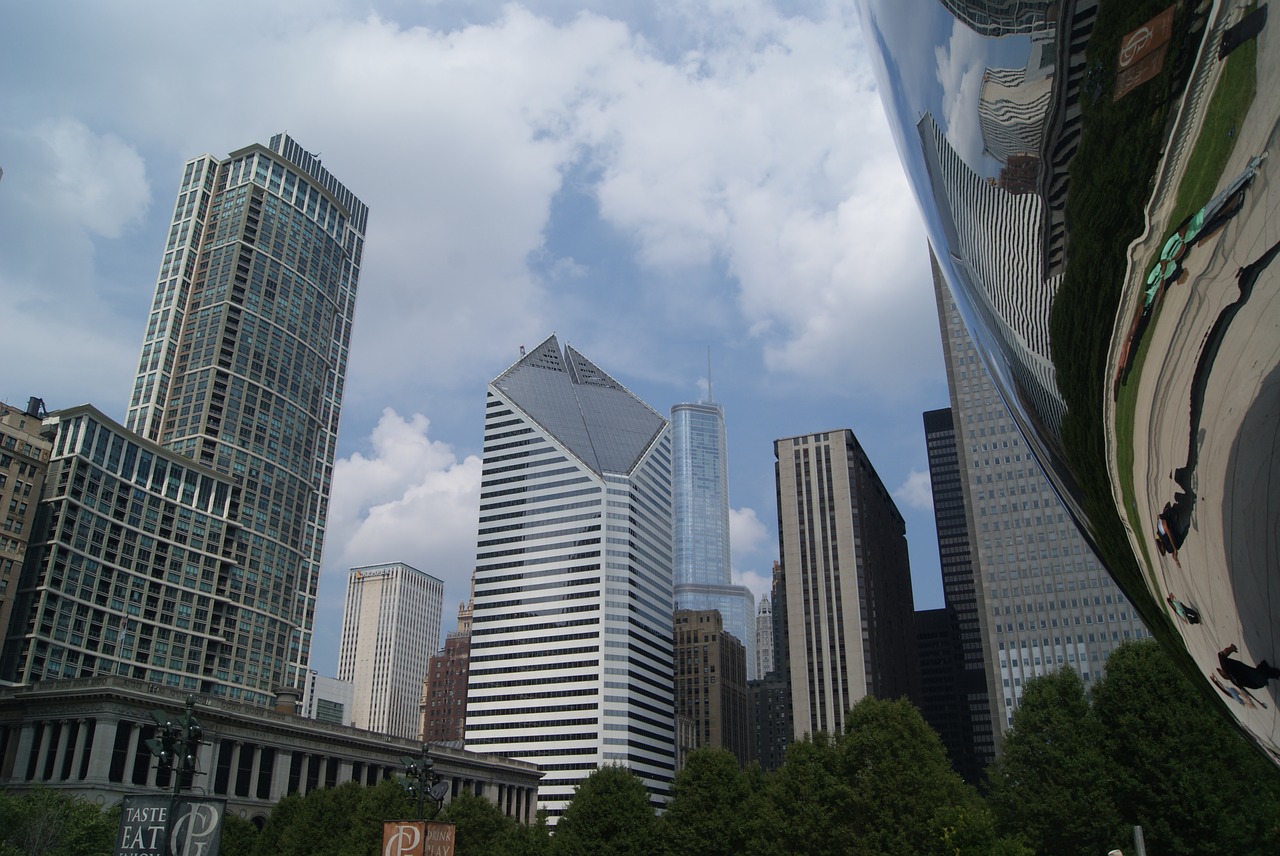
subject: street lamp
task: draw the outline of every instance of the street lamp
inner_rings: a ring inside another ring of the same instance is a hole
[[[429,756],[429,745],[423,743],[421,757],[403,756],[399,759],[406,769],[406,778],[398,780],[411,799],[416,797],[418,804],[418,820],[425,820],[425,799],[429,797],[436,802],[438,811],[450,787],[449,783],[440,779],[439,775],[434,772],[434,762]]]

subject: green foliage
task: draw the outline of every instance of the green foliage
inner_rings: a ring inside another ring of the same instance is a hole
[[[440,820],[455,824],[455,856],[533,856],[547,852],[551,844],[545,825],[524,826],[513,818],[505,816],[499,808],[487,799],[464,792],[443,808]]]
[[[389,779],[370,789],[356,782],[348,782],[336,788],[315,790],[303,797],[296,794],[288,795],[276,805],[257,839],[253,853],[258,856],[377,856],[380,849],[383,821],[409,818],[416,811],[397,784]]]
[[[258,830],[252,822],[235,814],[224,814],[220,845],[220,856],[252,856],[258,835]]]
[[[1099,725],[1104,750],[1113,771],[1114,799],[1125,826],[1142,825],[1148,851],[1167,855],[1280,853],[1280,782],[1273,765],[1233,729],[1153,641],[1124,644],[1108,658],[1106,674],[1094,690],[1092,712]]]
[[[557,856],[593,856],[604,852],[614,856],[647,856],[653,851],[657,822],[646,790],[640,779],[624,767],[609,764],[597,770],[579,784],[574,797],[557,824],[551,850]]]
[[[660,823],[663,848],[669,854],[702,854],[706,856],[735,856],[743,852],[750,838],[750,822],[753,812],[751,783],[747,775],[742,772],[734,755],[725,749],[706,748],[693,751],[673,783],[672,798]]]
[[[18,795],[0,792],[0,856],[108,856],[113,853],[119,822],[119,809],[104,811],[94,804],[47,789],[38,789]]]
[[[1069,668],[1033,680],[1024,685],[1022,702],[1005,737],[1003,755],[989,768],[990,801],[1001,827],[1011,834],[1021,834],[1037,853],[1090,856],[1107,852],[1127,838],[1112,798],[1112,772],[1100,744],[1100,735],[1079,676]]]

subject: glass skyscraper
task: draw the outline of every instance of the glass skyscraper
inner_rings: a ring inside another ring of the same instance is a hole
[[[484,462],[477,547],[465,741],[468,749],[536,763],[544,773],[539,789],[539,804],[554,825],[584,778],[604,764],[623,764],[642,778],[655,806],[666,803],[674,773],[675,740],[673,640],[671,442],[668,421],[570,346],[564,349],[552,335],[489,384],[485,412]]]
[[[746,587],[733,585],[730,560],[730,539],[726,434],[723,410],[717,402],[704,402],[675,404],[671,410],[672,436],[672,477],[674,504],[673,549],[676,608],[698,611],[714,609],[720,611],[725,630],[738,638],[747,651],[747,680],[757,678],[754,595]]]
[[[243,526],[244,553],[228,595],[235,603],[218,660],[223,671],[242,672],[250,662],[285,685],[301,687],[307,674],[323,540],[368,208],[328,172],[318,159],[285,134],[276,134],[267,145],[253,144],[221,159],[205,154],[185,164],[145,333],[126,426],[142,436],[233,479],[242,489],[236,520]]]

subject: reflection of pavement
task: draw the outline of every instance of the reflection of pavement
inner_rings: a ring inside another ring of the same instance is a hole
[[[1238,174],[1253,155],[1270,150],[1235,219],[1190,251],[1184,260],[1186,279],[1169,287],[1158,317],[1146,332],[1149,350],[1140,376],[1129,377],[1127,394],[1135,395],[1133,482],[1139,519],[1129,521],[1135,555],[1148,558],[1148,581],[1159,604],[1169,592],[1200,610],[1204,623],[1193,627],[1169,615],[1206,680],[1216,667],[1218,650],[1237,642],[1244,662],[1280,662],[1280,399],[1280,259],[1268,267],[1260,263],[1252,288],[1243,295],[1236,271],[1262,259],[1280,239],[1280,46],[1273,25],[1259,36],[1257,93],[1219,187]],[[1146,266],[1167,236],[1174,193],[1169,192],[1150,215],[1151,228],[1145,241],[1132,250],[1127,292],[1116,329],[1122,335],[1141,295]],[[1253,692],[1267,707],[1247,708],[1224,698],[1227,709],[1277,758],[1280,751],[1280,685]],[[1180,493],[1192,493],[1189,527],[1179,553],[1180,565],[1156,551],[1153,536],[1157,514]],[[1217,39],[1210,35],[1195,75],[1215,74]],[[1193,413],[1193,391],[1198,386],[1203,392],[1202,409]],[[1239,19],[1229,2],[1215,13]],[[1112,378],[1120,350],[1112,347]],[[1202,111],[1210,99],[1201,96],[1194,105]],[[1114,411],[1108,400],[1108,424],[1114,425]],[[1175,482],[1175,470],[1194,464]],[[1175,140],[1168,150],[1186,152]]]

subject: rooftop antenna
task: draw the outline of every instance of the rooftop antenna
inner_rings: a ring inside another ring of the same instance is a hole
[[[707,399],[709,403],[714,402],[712,391],[711,358],[711,350],[709,345],[707,351],[708,372],[707,373]]]

